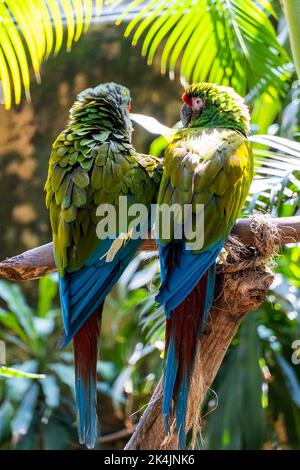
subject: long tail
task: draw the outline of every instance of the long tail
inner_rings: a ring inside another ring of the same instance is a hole
[[[89,448],[94,448],[98,434],[98,422],[96,406],[97,401],[96,394],[96,389],[97,381],[96,374],[99,338],[103,305],[103,303],[89,318],[73,338],[75,369],[76,398],[79,417],[79,440],[81,444],[85,444]]]
[[[194,288],[181,304],[173,310],[166,322],[166,359],[164,381],[163,413],[165,418],[165,422],[166,434],[170,429],[170,423],[175,416],[176,424],[175,431],[178,435],[179,441],[179,448],[183,450],[186,446],[186,420],[189,391],[200,334],[202,332],[206,322],[208,312],[212,302],[215,282],[215,265],[213,265],[205,274]],[[174,414],[172,410],[172,397],[174,401]]]

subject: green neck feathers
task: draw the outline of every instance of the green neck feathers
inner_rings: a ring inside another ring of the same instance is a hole
[[[123,131],[123,138],[131,141],[132,126],[126,108],[130,102],[130,98],[129,91],[125,87],[112,83],[108,83],[94,88],[89,88],[80,93],[70,111],[69,126],[72,128],[87,128],[91,130],[95,129],[118,130]]]
[[[231,88],[208,83],[192,84],[187,88],[186,93],[189,97],[200,96],[204,103],[204,108],[200,115],[192,120],[189,126],[193,128],[198,127],[220,127],[232,129],[246,136],[249,134],[249,124],[250,118],[248,109],[241,97]]]

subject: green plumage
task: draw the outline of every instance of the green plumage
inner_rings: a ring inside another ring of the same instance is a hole
[[[80,268],[101,242],[96,235],[96,226],[99,220],[95,213],[99,204],[112,203],[118,208],[118,199],[120,195],[129,197],[131,203],[137,202],[148,205],[153,201],[158,188],[162,169],[158,159],[138,154],[131,144],[131,125],[126,108],[130,102],[129,92],[126,88],[112,84],[107,84],[85,90],[78,97],[70,112],[68,127],[59,135],[53,145],[50,159],[48,176],[45,187],[46,193],[46,204],[49,209],[52,229],[56,260],[60,274],[63,275],[66,268],[72,271]]]
[[[243,205],[251,182],[253,169],[252,155],[247,140],[249,128],[249,116],[248,111],[242,100],[232,89],[206,83],[190,85],[182,96],[181,118],[184,128],[176,133],[165,152],[163,177],[158,197],[158,203],[166,203],[170,206],[182,208],[186,204],[183,218],[176,214],[173,218],[177,224],[170,234],[164,234],[164,226],[159,226],[159,239],[158,244],[161,263],[162,283],[156,299],[165,309],[167,317],[166,324],[166,338],[164,390],[162,409],[165,419],[166,432],[173,428],[178,435],[179,448],[184,450],[186,443],[186,419],[188,411],[188,402],[194,418],[195,432],[197,429],[198,405],[189,400],[189,393],[199,341],[204,330],[214,295],[216,268],[216,260]],[[200,366],[197,371],[197,379],[200,383]]]
[[[248,111],[241,98],[232,89],[204,83],[187,87],[186,94],[189,100],[192,97],[199,97],[203,100],[204,108],[199,116],[194,116],[187,128],[178,131],[166,150],[164,160],[164,172],[158,198],[158,203],[177,204],[193,204],[192,230],[196,231],[197,204],[204,204],[204,241],[203,250],[209,247],[216,241],[227,237],[245,201],[253,177],[253,159],[251,150],[247,140],[247,135],[249,131],[249,116]],[[173,232],[167,240],[160,234],[160,242],[164,244],[172,240]],[[195,240],[186,236],[187,241],[192,242]]]

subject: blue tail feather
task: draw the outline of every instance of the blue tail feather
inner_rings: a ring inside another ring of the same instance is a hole
[[[176,244],[160,247],[160,252],[162,271],[162,285],[157,300],[164,305],[167,318],[166,339],[166,356],[164,382],[163,410],[166,433],[170,431],[170,419],[176,419],[175,429],[178,436],[178,444],[180,449],[184,449],[186,445],[186,419],[190,384],[200,336],[204,329],[213,299],[215,284],[216,266],[215,261],[223,245],[223,241],[219,241],[200,254],[185,251],[180,244]],[[172,407],[172,398],[174,402],[174,413]]]
[[[84,325],[74,337],[75,384],[79,423],[79,437],[80,443],[85,444],[89,448],[94,448],[98,434],[98,425],[97,410],[96,406],[97,400],[96,394],[98,342],[100,331],[100,326],[102,311],[102,305],[101,308],[95,311],[93,315],[86,321]]]
[[[176,402],[177,407],[176,408],[176,431],[178,435],[179,440],[178,445],[179,443],[179,449],[184,450],[186,447],[186,419],[188,399],[189,383],[189,378],[186,369],[183,374],[183,377],[180,385],[178,394]]]
[[[176,378],[178,366],[178,361],[175,354],[175,343],[174,336],[172,336],[168,346],[168,348],[165,368],[164,381],[164,385],[163,408],[163,413],[165,420],[165,426],[166,434],[169,430],[170,425],[169,420],[171,409],[171,405]]]

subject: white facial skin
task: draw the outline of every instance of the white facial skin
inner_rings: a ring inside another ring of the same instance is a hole
[[[198,96],[194,97],[191,97],[193,111],[196,112],[198,112],[203,109],[204,105],[204,104],[203,100],[199,97]]]
[[[196,97],[188,97],[188,100],[184,99],[182,100],[184,101],[181,110],[181,120],[184,127],[188,126],[190,122],[196,119],[200,116],[203,111],[205,107],[205,104],[203,99],[199,96],[194,96]]]

